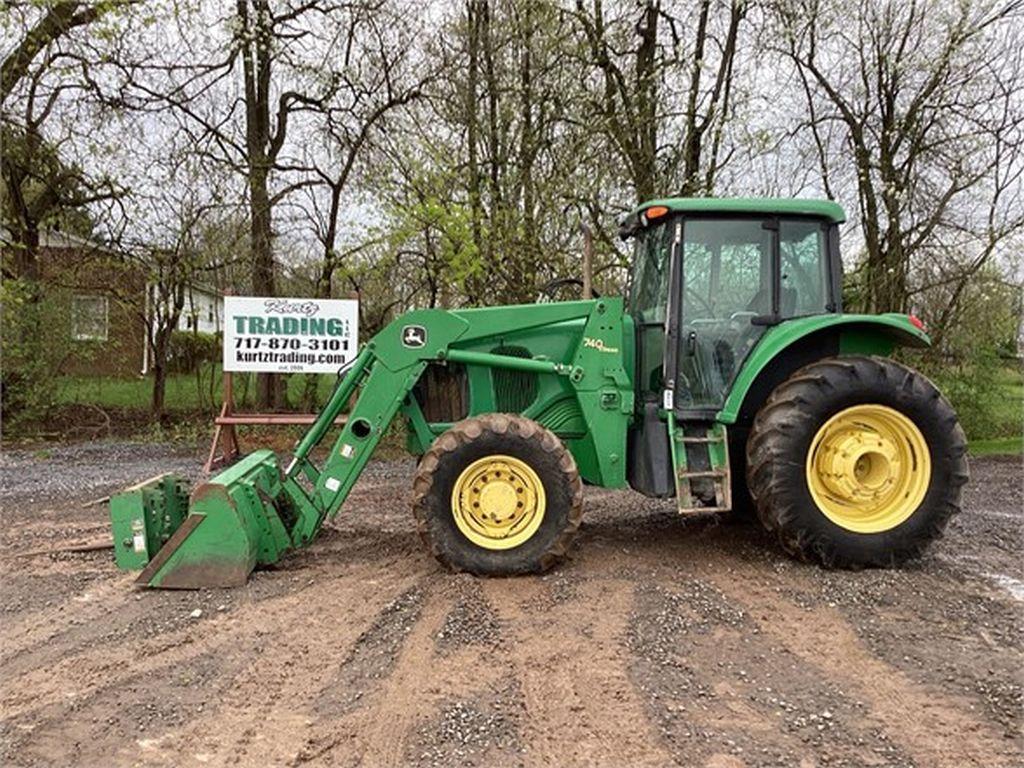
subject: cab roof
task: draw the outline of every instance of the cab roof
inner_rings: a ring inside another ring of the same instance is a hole
[[[677,197],[658,199],[647,201],[628,214],[622,224],[627,225],[631,222],[640,224],[640,214],[653,207],[661,206],[675,212],[703,214],[793,215],[823,218],[832,223],[842,223],[846,219],[844,210],[837,203],[827,200],[792,198],[690,198]]]

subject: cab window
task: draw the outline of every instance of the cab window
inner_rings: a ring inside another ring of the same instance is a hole
[[[764,326],[751,321],[772,311],[772,231],[761,218],[727,218],[687,219],[683,225],[682,312],[679,337],[677,404],[695,408],[718,407],[745,357],[764,331]]]
[[[655,322],[660,323],[664,322],[668,298],[670,259],[673,229],[669,221],[648,228],[637,235],[630,295],[631,313],[638,322],[644,323]]]
[[[818,314],[829,311],[829,264],[826,243],[826,227],[821,222],[815,221],[783,219],[780,223],[780,316],[786,318]]]

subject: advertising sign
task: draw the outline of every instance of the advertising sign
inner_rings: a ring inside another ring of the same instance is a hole
[[[225,296],[224,304],[223,370],[236,372],[335,373],[358,353],[358,300],[326,300],[294,298]]]

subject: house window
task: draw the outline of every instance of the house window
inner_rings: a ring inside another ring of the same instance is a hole
[[[72,335],[75,340],[91,340],[106,341],[108,337],[108,300],[106,296],[84,295],[74,295],[72,302]]]

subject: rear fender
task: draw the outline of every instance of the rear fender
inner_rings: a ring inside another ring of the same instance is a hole
[[[851,354],[888,356],[896,346],[927,347],[931,343],[927,334],[911,322],[907,315],[891,313],[878,315],[847,314],[814,316],[785,321],[769,329],[752,350],[734,381],[725,402],[716,419],[726,425],[749,420],[774,388],[799,368],[817,360],[836,355]]]

